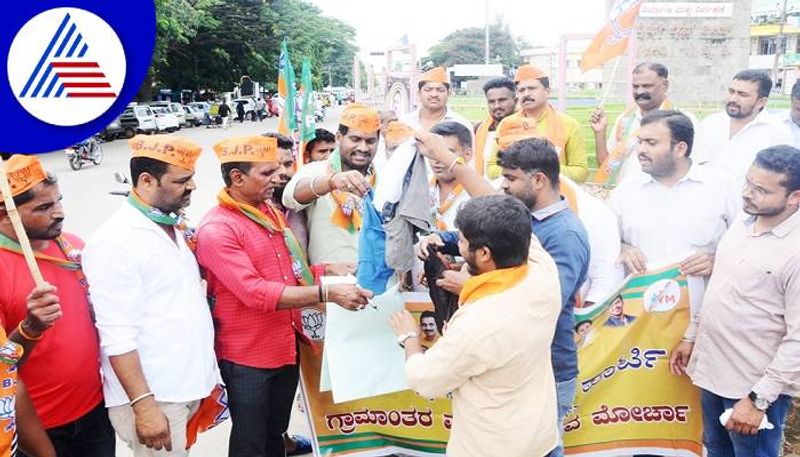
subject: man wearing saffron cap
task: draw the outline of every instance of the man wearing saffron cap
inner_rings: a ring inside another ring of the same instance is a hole
[[[220,161],[225,187],[218,194],[218,205],[205,215],[197,230],[197,258],[206,275],[216,328],[216,349],[221,371],[227,390],[233,426],[229,443],[229,457],[276,457],[285,455],[283,434],[287,429],[299,375],[297,345],[303,338],[299,309],[325,302],[333,302],[352,310],[362,309],[372,294],[354,285],[315,286],[315,276],[337,274],[337,264],[309,266],[299,244],[280,211],[269,202],[269,196],[281,180],[277,138],[256,135],[229,138],[216,144],[214,150]]]
[[[578,183],[586,180],[588,176],[588,166],[585,142],[577,121],[563,112],[556,111],[548,100],[551,92],[549,78],[543,71],[532,65],[522,65],[516,72],[515,79],[517,100],[522,110],[506,118],[500,123],[511,122],[517,122],[521,118],[533,123],[539,136],[547,139],[554,145],[562,167],[561,173]],[[488,165],[488,174],[491,179],[497,179],[501,173],[501,168],[497,163],[497,157],[495,153],[490,159]]]
[[[90,284],[101,348],[105,399],[111,421],[117,433],[137,457],[154,456],[186,456],[186,423],[198,408],[201,400],[209,395],[220,380],[214,353],[214,331],[210,312],[196,259],[185,236],[185,225],[178,214],[188,205],[195,186],[193,179],[195,163],[202,148],[188,139],[172,135],[138,136],[128,141],[133,153],[130,164],[133,188],[129,198],[111,218],[98,228],[84,251],[84,269]]]
[[[24,350],[24,357],[18,362],[26,367],[17,374],[25,383],[37,416],[48,433],[43,437],[49,447],[48,434],[58,456],[114,457],[115,451],[115,437],[103,401],[98,342],[92,321],[85,277],[81,271],[80,256],[83,241],[74,235],[61,232],[64,216],[57,178],[45,170],[36,156],[13,155],[5,166],[12,196],[36,257],[37,265],[48,284],[37,288],[25,261],[8,213],[0,202],[0,320],[2,337],[0,370],[3,383],[7,381],[13,358],[12,346],[7,346],[5,335]],[[27,448],[26,452],[33,456],[43,455],[41,449]]]
[[[378,111],[360,104],[350,104],[343,112],[336,136],[338,147],[328,159],[303,166],[288,183],[283,193],[283,203],[286,208],[298,211],[305,210],[307,214],[309,235],[308,257],[311,264],[331,262],[356,262],[361,216],[362,198],[375,183],[377,176],[372,163],[377,150],[380,128],[380,119]]]
[[[440,66],[430,70],[420,76],[418,84],[418,96],[420,104],[420,109],[408,113],[400,117],[399,121],[416,130],[422,129],[429,130],[435,125],[441,122],[450,121],[459,122],[472,131],[472,125],[467,119],[452,110],[447,106],[451,85],[449,76],[445,68]]]

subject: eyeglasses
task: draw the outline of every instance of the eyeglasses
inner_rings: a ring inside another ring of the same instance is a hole
[[[764,199],[770,192],[759,186],[751,182],[749,179],[745,178],[743,187],[743,191],[745,194],[750,193],[751,195],[751,200],[754,202],[758,202]]]

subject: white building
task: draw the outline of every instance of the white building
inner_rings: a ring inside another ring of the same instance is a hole
[[[590,70],[585,73],[581,71],[580,64],[583,53],[590,44],[591,39],[571,39],[566,42],[565,62],[566,66],[566,81],[568,90],[595,89],[601,88],[603,83],[603,67]],[[558,87],[560,52],[560,46],[555,45],[551,46],[538,46],[523,50],[520,57],[523,64],[531,64],[540,68],[549,75],[551,87]]]

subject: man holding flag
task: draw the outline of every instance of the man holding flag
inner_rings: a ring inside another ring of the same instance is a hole
[[[222,176],[226,186],[218,194],[219,205],[206,214],[197,230],[197,256],[208,280],[208,292],[214,304],[213,313],[216,324],[216,349],[222,375],[226,385],[233,424],[229,445],[229,457],[281,457],[285,455],[284,434],[287,429],[299,375],[297,344],[303,337],[299,308],[330,301],[351,310],[362,309],[373,294],[354,285],[315,286],[315,276],[335,274],[342,271],[337,264],[309,266],[302,250],[282,214],[269,201],[269,196],[280,180],[281,166],[278,161],[278,141],[271,137],[253,135],[229,138],[215,145],[214,149],[221,163]]]

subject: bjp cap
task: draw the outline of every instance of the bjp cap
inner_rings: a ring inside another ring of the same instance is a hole
[[[497,128],[497,138],[499,149],[504,150],[513,144],[521,140],[541,136],[536,129],[536,123],[531,119],[516,115],[512,115],[504,119]]]
[[[527,64],[519,67],[516,72],[514,81],[518,83],[525,80],[538,79],[547,77],[548,75],[544,71],[533,65]]]
[[[240,162],[278,162],[278,146],[276,138],[259,135],[245,135],[241,136],[230,137],[215,144],[213,148],[221,163]]]
[[[394,143],[401,143],[406,140],[414,136],[414,130],[409,126],[401,122],[397,121],[393,121],[388,124],[385,141],[387,142]]]
[[[132,158],[141,157],[146,157],[176,166],[190,171],[194,171],[196,161],[202,151],[202,147],[190,140],[180,136],[174,135],[144,135],[140,134],[129,140],[129,145],[133,152]]]
[[[340,124],[352,129],[363,132],[375,132],[379,130],[381,125],[378,111],[365,105],[356,103],[347,106],[341,115]]]
[[[36,156],[16,154],[11,156],[5,163],[5,170],[9,183],[12,197],[19,195],[29,190],[47,178],[47,174],[44,169],[40,161]]]
[[[435,82],[450,85],[450,79],[445,67],[441,66],[432,69],[422,74],[419,79],[420,82]]]

